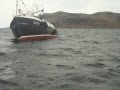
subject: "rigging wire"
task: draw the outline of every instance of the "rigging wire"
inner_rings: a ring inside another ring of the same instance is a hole
[[[29,12],[24,2],[22,1],[24,0],[21,0],[22,4],[23,4],[27,11],[28,12]]]

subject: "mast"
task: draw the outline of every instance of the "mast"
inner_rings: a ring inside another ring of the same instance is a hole
[[[18,0],[16,0],[16,17],[18,13]]]

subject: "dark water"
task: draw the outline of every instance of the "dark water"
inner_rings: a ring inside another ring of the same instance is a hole
[[[37,42],[20,43],[16,44],[12,43],[11,40],[13,37],[9,29],[1,29],[0,32],[0,90],[120,90],[120,30],[118,29],[113,29],[115,30],[109,29],[98,29],[96,30],[88,29],[82,30],[84,29],[58,29],[59,37],[59,38],[52,40]]]

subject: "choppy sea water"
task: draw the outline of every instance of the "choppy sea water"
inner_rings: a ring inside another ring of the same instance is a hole
[[[51,40],[34,42],[20,43],[15,44],[10,40],[14,37],[9,29],[0,29],[0,90],[120,90],[120,29],[58,29],[59,37],[55,39]]]

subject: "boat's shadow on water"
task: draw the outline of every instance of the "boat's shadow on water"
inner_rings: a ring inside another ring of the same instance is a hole
[[[19,53],[19,51],[21,52],[24,51],[22,52],[26,51],[26,55],[28,53],[29,55],[29,51],[33,52],[33,54],[34,56],[34,52],[37,50],[43,50],[50,49],[50,48],[54,49],[54,45],[56,47],[58,46],[56,46],[58,43],[59,38],[57,36],[57,38],[45,40],[42,40],[38,41],[40,40],[36,41],[22,42],[21,42],[18,40],[12,39],[10,40],[11,44],[9,47],[9,48],[15,50],[13,51],[18,51]]]

